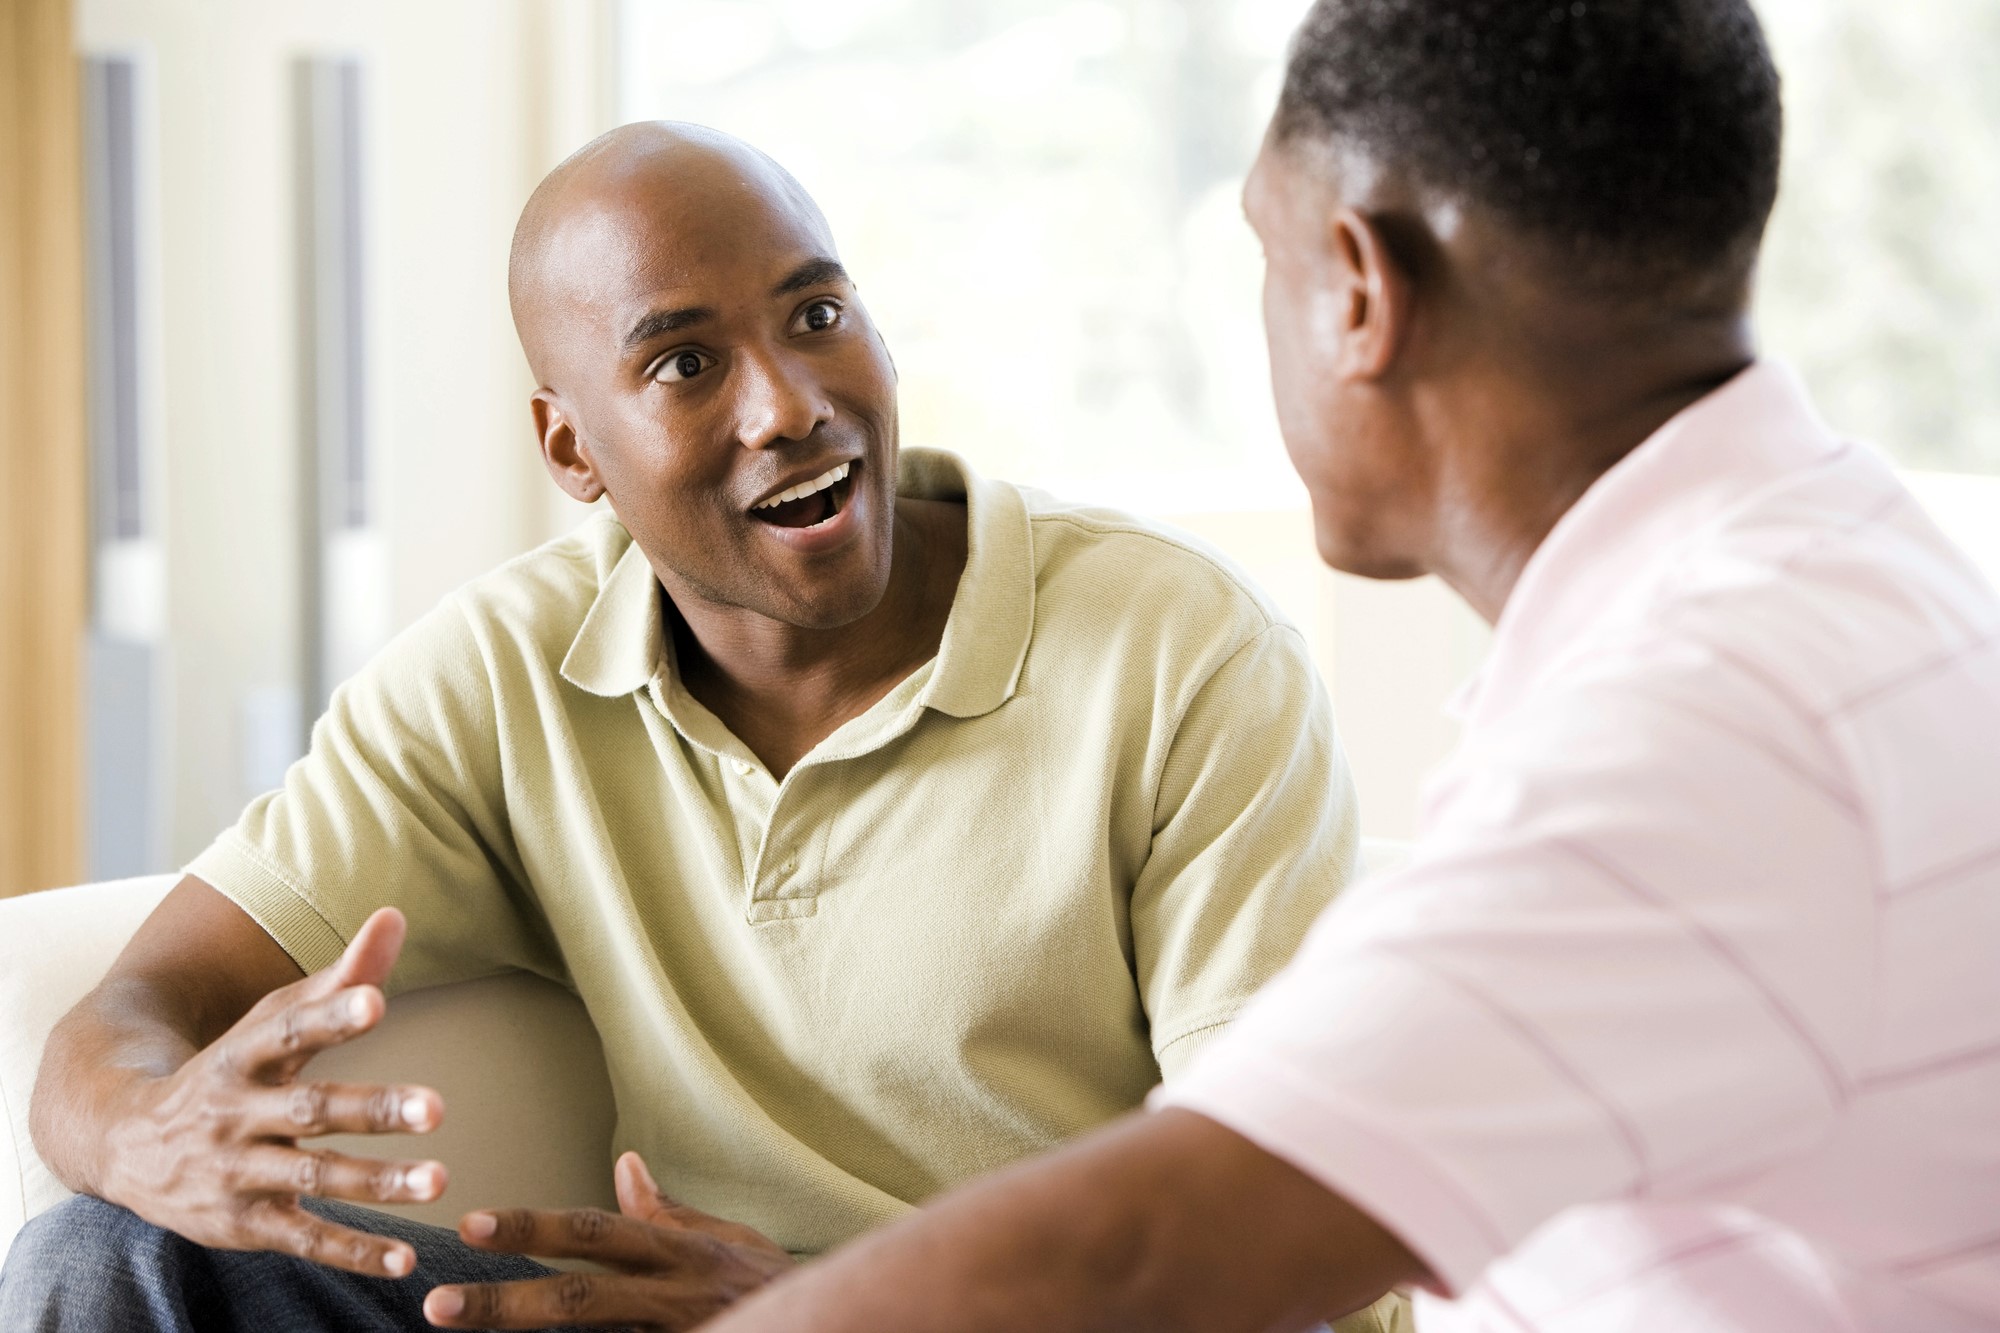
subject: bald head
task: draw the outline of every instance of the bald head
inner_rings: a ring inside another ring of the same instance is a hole
[[[825,218],[800,185],[768,156],[726,135],[687,124],[628,124],[599,138],[561,164],[534,192],[518,224],[509,269],[513,317],[538,385],[529,400],[540,451],[555,483],[577,500],[607,499],[677,606],[710,605],[796,627],[838,627],[868,613],[884,596],[895,542],[897,415],[894,364],[837,256]],[[771,498],[837,470],[842,476],[800,508]]]
[[[714,253],[716,236],[747,227],[808,234],[827,258],[835,254],[831,233],[820,210],[796,179],[768,155],[736,138],[696,124],[659,121],[628,124],[603,134],[559,164],[534,190],[516,226],[508,267],[512,315],[531,369],[542,386],[552,386],[575,370],[571,354],[594,316],[603,316],[637,285],[655,287],[691,276]]]

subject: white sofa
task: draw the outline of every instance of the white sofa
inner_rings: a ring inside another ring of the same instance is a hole
[[[566,989],[517,973],[398,996],[381,1027],[362,1042],[324,1054],[310,1067],[316,1076],[346,1080],[420,1082],[438,1088],[446,1103],[446,1120],[434,1133],[399,1147],[399,1136],[327,1144],[370,1154],[435,1157],[449,1165],[452,1180],[444,1197],[430,1204],[400,1206],[395,1210],[449,1227],[468,1209],[489,1205],[614,1206],[610,1179],[613,1102],[599,1042],[580,1003]],[[0,899],[0,1148],[0,1262],[25,1221],[69,1196],[38,1159],[28,1136],[28,1103],[44,1044],[56,1021],[101,979],[128,939],[177,879],[169,874]],[[1367,839],[1363,848],[1363,874],[1378,870],[1405,854],[1402,844]]]

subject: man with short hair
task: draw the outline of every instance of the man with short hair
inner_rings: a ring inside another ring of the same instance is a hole
[[[57,1176],[86,1195],[28,1225],[0,1281],[0,1328],[74,1329],[523,1327],[603,1321],[686,1328],[792,1263],[898,1215],[944,1186],[1056,1143],[1128,1109],[1223,1027],[1284,960],[1352,868],[1355,812],[1325,698],[1298,633],[1216,558],[1152,524],[978,479],[950,454],[898,449],[894,370],[815,206],[789,174],[744,144],[694,127],[643,124],[607,134],[552,173],[522,215],[510,276],[543,455],[564,490],[615,512],[455,593],[337,694],[306,759],[193,864],[106,978],[51,1037],[32,1112],[36,1144]],[[341,1205],[437,1198],[445,1163],[369,1161],[300,1146],[302,1136],[435,1126],[444,1109],[432,1089],[331,1086],[302,1078],[310,1057],[378,1023],[392,967],[397,991],[520,968],[576,989],[601,1035],[617,1100],[617,1214],[474,1211],[456,1236]],[[518,1254],[595,1260],[611,1272],[555,1275]]]
[[[1748,0],[1319,0],[1296,38],[1279,109],[1245,194],[1267,254],[1266,315],[1279,413],[1330,564],[1380,578],[1437,572],[1496,628],[1488,662],[1466,696],[1463,746],[1430,786],[1415,859],[1330,909],[1295,961],[1145,1114],[975,1185],[773,1287],[715,1324],[716,1333],[1294,1329],[1414,1283],[1423,1333],[1971,1333],[2000,1326],[2000,598],[1875,453],[1831,435],[1789,371],[1754,357],[1746,309],[1779,164],[1779,83]]]

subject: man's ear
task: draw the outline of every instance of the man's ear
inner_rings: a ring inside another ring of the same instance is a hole
[[[1414,286],[1408,271],[1392,251],[1379,224],[1352,207],[1342,207],[1331,217],[1329,242],[1345,283],[1345,303],[1339,314],[1342,324],[1336,371],[1344,378],[1371,380],[1382,378],[1393,366],[1405,340],[1413,314]]]
[[[552,478],[566,494],[583,503],[592,503],[604,495],[606,488],[597,473],[560,397],[550,389],[540,388],[531,396],[531,408],[541,453]]]

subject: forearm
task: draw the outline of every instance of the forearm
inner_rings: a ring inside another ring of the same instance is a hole
[[[128,944],[105,978],[55,1028],[47,1042],[30,1109],[30,1132],[40,1157],[58,1179],[74,1190],[110,1197],[107,1166],[119,1151],[114,1128],[131,1122],[132,1110],[268,993],[304,975],[281,947],[241,909],[201,880],[187,876],[171,891]]]
[[[39,1155],[54,1176],[73,1191],[103,1195],[108,1187],[104,1167],[110,1127],[124,1117],[145,1086],[177,1070],[200,1049],[194,1021],[155,988],[129,981],[107,983],[88,994],[54,1029],[47,1042],[30,1106],[30,1134]]]
[[[1393,1285],[1421,1274],[1405,1248],[1337,1196],[1223,1128],[1189,1112],[1132,1117],[1063,1151],[963,1188],[901,1223],[866,1238],[779,1283],[713,1326],[720,1333],[813,1328],[818,1333],[999,1332],[1102,1333],[1185,1329],[1224,1333],[1307,1328],[1329,1315],[1363,1307]]]

